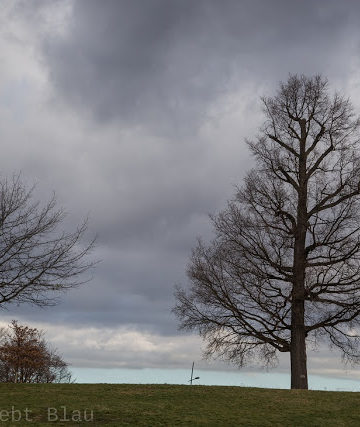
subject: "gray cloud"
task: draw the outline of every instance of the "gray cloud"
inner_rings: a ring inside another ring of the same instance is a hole
[[[207,215],[222,208],[251,162],[242,139],[254,135],[261,120],[259,96],[272,93],[279,80],[286,79],[289,72],[324,73],[333,85],[356,97],[360,87],[356,76],[359,56],[358,2],[317,1],[205,1],[169,0],[125,1],[95,0],[16,2],[8,1],[0,16],[0,48],[5,60],[0,70],[0,135],[2,142],[2,171],[4,175],[20,169],[29,183],[38,182],[38,197],[43,200],[54,189],[60,202],[70,213],[65,226],[72,228],[89,212],[91,231],[99,234],[99,243],[94,256],[103,260],[95,271],[93,282],[62,296],[59,306],[44,310],[26,306],[9,306],[6,316],[35,324],[39,323],[84,331],[84,339],[91,334],[91,328],[106,329],[129,328],[156,336],[180,346],[176,321],[170,312],[173,303],[173,284],[186,282],[185,271],[189,253],[198,235],[211,239],[211,229]],[[87,366],[112,364],[112,355],[97,350],[83,355],[73,345],[66,353],[67,357]],[[181,366],[181,359],[172,360],[169,348],[162,356],[159,346],[151,356],[151,365]],[[130,366],[145,366],[142,358],[136,359],[136,351],[130,351],[123,361]],[[197,355],[191,353],[185,364]]]
[[[351,10],[336,1],[304,2],[272,1],[217,1],[161,0],[139,1],[127,0],[115,1],[78,0],[74,3],[68,34],[62,38],[51,37],[44,42],[44,55],[56,93],[71,104],[93,114],[100,121],[116,120],[129,125],[147,125],[157,130],[188,135],[201,121],[206,120],[209,107],[222,95],[230,92],[245,81],[256,78],[273,84],[291,72],[334,74],[345,69],[338,64],[346,49],[348,31],[353,23]],[[349,2],[353,10],[359,12],[360,6],[355,2]]]

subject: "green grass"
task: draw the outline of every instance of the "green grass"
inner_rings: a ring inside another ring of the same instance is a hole
[[[57,408],[59,419],[63,412],[62,406],[66,406],[68,418],[80,411],[83,418],[85,409],[93,411],[94,422],[83,421],[79,424],[98,426],[240,426],[360,426],[360,393],[344,392],[309,391],[265,389],[236,387],[160,385],[58,384],[0,384],[0,414],[3,418],[1,425],[24,426],[74,426],[80,423],[71,421],[48,422],[47,407]],[[22,422],[4,422],[8,410],[10,421],[12,405],[22,416]],[[24,420],[26,407],[31,410],[29,423]]]

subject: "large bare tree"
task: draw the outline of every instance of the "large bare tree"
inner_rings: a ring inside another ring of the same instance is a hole
[[[174,310],[180,319],[182,327],[199,331],[208,343],[208,355],[217,354],[243,365],[258,356],[268,363],[276,361],[277,352],[289,352],[291,364],[291,388],[308,389],[306,343],[325,341],[341,350],[345,360],[355,361],[359,360],[360,282],[360,200],[359,119],[355,117],[349,100],[338,94],[330,95],[327,82],[322,76],[308,77],[294,75],[282,84],[274,97],[262,99],[266,120],[255,141],[248,142],[258,165],[247,174],[243,185],[224,211],[212,218],[216,234],[214,240],[206,245],[200,242],[193,252],[188,272],[192,288],[177,290],[177,304]]]
[[[56,207],[56,202],[54,196],[43,205],[33,200],[33,189],[28,190],[18,175],[11,180],[5,179],[0,179],[0,308],[10,303],[30,303],[42,306],[56,303],[56,293],[74,287],[84,281],[82,274],[95,264],[87,257],[95,241],[84,243],[84,235],[87,227],[85,222],[72,232],[66,232],[61,229],[64,218],[64,212]]]

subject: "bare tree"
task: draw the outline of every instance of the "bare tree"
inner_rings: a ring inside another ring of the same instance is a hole
[[[50,293],[67,290],[83,282],[81,275],[95,264],[87,260],[87,256],[93,247],[94,241],[83,245],[82,241],[87,227],[86,221],[73,232],[68,233],[58,230],[64,219],[64,212],[56,208],[56,203],[54,197],[42,207],[39,202],[33,202],[33,189],[28,190],[18,176],[10,180],[4,179],[0,181],[0,307],[12,302],[19,303],[27,302],[41,306],[52,304],[56,301]]]
[[[183,328],[198,330],[208,343],[207,354],[212,355],[218,354],[241,365],[260,357],[266,363],[276,362],[277,352],[290,352],[292,388],[308,389],[307,374],[306,344],[323,340],[340,349],[345,360],[355,362],[359,360],[357,329],[359,325],[360,303],[360,201],[359,119],[355,117],[349,100],[337,94],[330,97],[326,80],[319,76],[310,78],[294,75],[281,85],[275,97],[262,99],[266,120],[256,140],[247,142],[257,162],[257,167],[248,173],[242,186],[224,211],[212,218],[216,234],[215,238],[208,246],[200,242],[193,252],[188,272],[191,283],[190,291],[178,289],[176,311]]]
[[[35,328],[31,328],[24,325],[19,325],[16,321],[12,321],[8,328],[2,336],[0,343],[0,382],[27,383],[50,383],[71,382],[71,374],[68,369],[68,364],[58,355],[56,350],[50,348],[43,336],[43,332]]]

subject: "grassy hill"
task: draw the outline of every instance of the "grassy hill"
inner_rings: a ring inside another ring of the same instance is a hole
[[[282,390],[234,387],[206,386],[95,384],[33,384],[0,384],[0,425],[43,426],[60,425],[64,426],[83,425],[108,426],[240,426],[360,426],[360,393],[342,392]],[[28,411],[27,416],[31,422],[26,422],[26,407]],[[93,421],[85,421],[90,418],[93,410]]]

